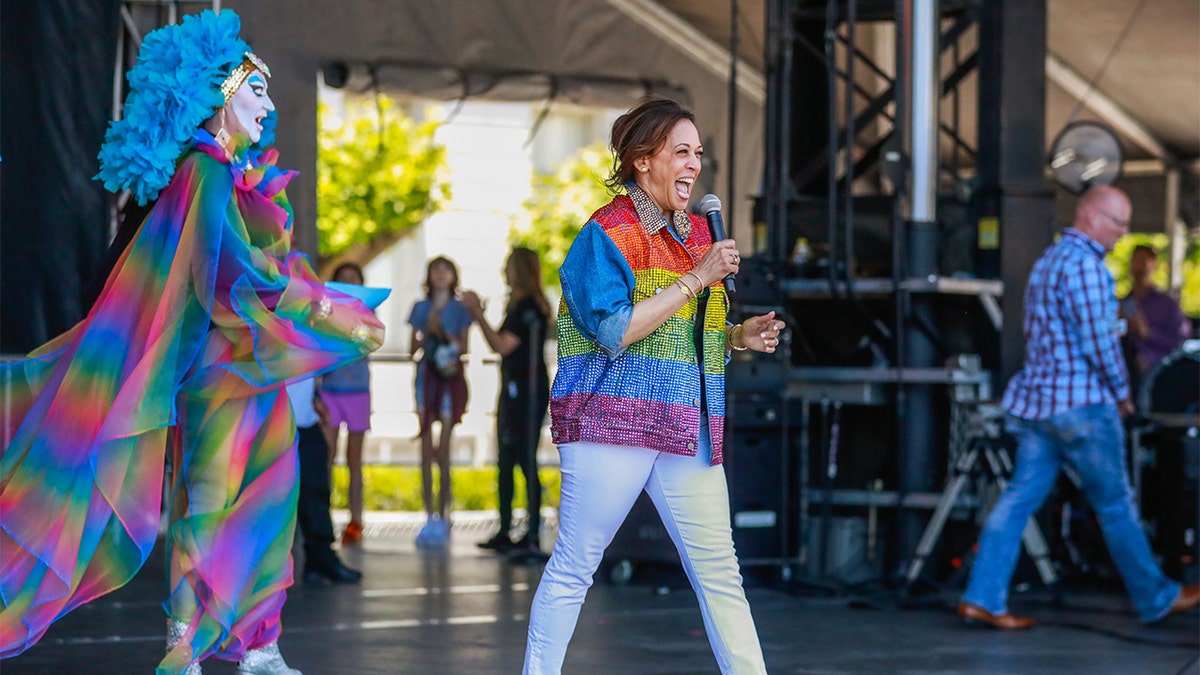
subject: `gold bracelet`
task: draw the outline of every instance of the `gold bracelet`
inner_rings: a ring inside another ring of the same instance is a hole
[[[696,297],[694,292],[681,280],[683,279],[677,279],[678,288],[685,298],[689,300],[693,299]]]
[[[700,290],[695,292],[697,294],[703,290],[706,286],[702,279],[693,271],[689,270],[686,274],[690,275],[695,278],[696,278],[700,285]]]
[[[744,337],[744,328],[743,324],[738,324],[733,326],[729,333],[728,342],[730,349],[737,351],[745,351],[748,347],[744,345],[740,347],[735,345],[735,338],[740,329]]]

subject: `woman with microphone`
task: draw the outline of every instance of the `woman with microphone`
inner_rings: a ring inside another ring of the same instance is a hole
[[[524,672],[559,673],[585,596],[605,550],[643,488],[648,492],[681,556],[686,573],[697,595],[710,644],[722,673],[764,673],[765,666],[733,548],[727,487],[722,465],[724,418],[724,368],[728,349],[774,352],[784,325],[772,312],[730,327],[726,321],[728,302],[723,278],[737,271],[741,259],[733,240],[714,241],[702,217],[685,212],[702,165],[703,150],[692,113],[664,98],[648,98],[616,120],[610,138],[616,164],[607,184],[617,197],[594,213],[572,244],[560,272],[563,294],[558,313],[558,370],[551,389],[552,434],[561,456],[562,483],[558,539],[532,604]]]

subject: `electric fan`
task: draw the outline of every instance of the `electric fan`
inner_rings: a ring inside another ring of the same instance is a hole
[[[1049,164],[1055,181],[1070,192],[1080,194],[1093,185],[1107,185],[1115,182],[1122,176],[1123,152],[1117,136],[1104,125],[1090,121],[1071,122],[1064,127],[1053,142],[1049,158]]]

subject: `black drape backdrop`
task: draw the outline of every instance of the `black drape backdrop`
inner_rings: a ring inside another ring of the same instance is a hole
[[[92,178],[98,171],[97,155],[111,111],[113,71],[120,18],[120,0],[19,0],[0,3],[0,260],[0,353],[25,353],[78,322],[86,314],[85,291],[99,270],[108,242],[108,193]]]

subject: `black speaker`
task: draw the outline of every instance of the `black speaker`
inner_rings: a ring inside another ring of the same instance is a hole
[[[793,497],[798,485],[797,441],[800,431],[798,410],[785,410],[785,400],[780,391],[770,392],[730,392],[727,398],[728,408],[726,441],[724,453],[735,548],[742,566],[778,565],[780,559],[793,553],[796,546],[795,532],[796,514]]]
[[[1173,579],[1195,582],[1196,564],[1200,551],[1197,542],[1200,525],[1200,438],[1187,429],[1167,429],[1143,436],[1143,449],[1148,450],[1155,461],[1143,470],[1141,501],[1141,517],[1147,522],[1152,546],[1161,557],[1164,572]]]
[[[596,578],[620,585],[636,580],[640,582],[655,580],[662,582],[674,572],[683,574],[679,555],[649,495],[643,490],[605,552]],[[665,582],[669,585],[677,585],[678,579]]]
[[[1147,372],[1139,396],[1139,410],[1150,424],[1149,431],[1140,436],[1141,449],[1150,460],[1144,467],[1141,495],[1141,515],[1148,524],[1151,542],[1156,552],[1161,554],[1163,570],[1172,578],[1195,581],[1196,565],[1200,552],[1197,540],[1200,533],[1200,435],[1197,420],[1200,415],[1200,352],[1193,341],[1166,357]]]
[[[727,410],[724,452],[724,466],[729,493],[734,546],[743,569],[762,566],[778,567],[781,558],[793,553],[796,546],[796,512],[791,499],[798,485],[798,426],[791,427],[792,433],[784,434],[784,399],[779,388],[771,392],[730,392],[727,396]],[[681,571],[680,558],[650,498],[643,491],[605,552],[597,578],[619,584],[635,580],[659,579],[674,585],[670,570]],[[794,406],[790,423],[799,424],[799,408]]]

